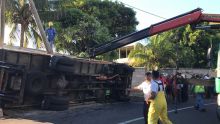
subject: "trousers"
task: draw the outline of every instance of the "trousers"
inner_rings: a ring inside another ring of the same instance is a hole
[[[148,114],[148,124],[157,124],[159,119],[161,119],[159,120],[163,123],[161,124],[171,124],[173,123],[169,120],[167,112],[167,103],[165,97],[164,91],[159,91],[157,94],[156,98],[153,100],[151,100],[151,101]]]
[[[143,113],[145,124],[148,124],[147,119],[148,121],[148,116],[149,106],[149,102],[147,105],[146,101],[144,101],[143,106]]]
[[[203,93],[197,93],[196,96],[196,101],[195,106],[198,107],[199,110],[204,109],[204,104]]]

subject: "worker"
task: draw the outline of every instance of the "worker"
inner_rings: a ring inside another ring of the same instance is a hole
[[[46,32],[47,38],[51,48],[53,49],[54,45],[55,35],[56,37],[56,31],[54,27],[53,29],[53,23],[51,22],[48,23],[49,28],[45,30],[47,31]]]
[[[196,96],[195,106],[194,106],[196,110],[198,110],[202,112],[205,112],[206,110],[204,107],[204,99],[205,87],[202,85],[196,84],[193,88],[193,90]]]
[[[157,124],[159,119],[162,123],[163,124],[172,124],[172,122],[168,119],[167,108],[167,104],[164,91],[164,87],[162,81],[159,79],[160,77],[159,71],[153,71],[152,74],[153,81],[152,79],[151,84],[151,97],[149,99],[150,105],[148,115],[148,123],[151,124]]]
[[[132,88],[130,91],[143,91],[144,95],[144,99],[143,110],[143,114],[145,122],[145,124],[149,124],[147,123],[148,117],[147,118],[148,114],[148,111],[150,103],[149,104],[148,100],[150,97],[151,93],[150,89],[151,85],[151,72],[147,72],[146,74],[145,72],[145,81],[141,83],[141,84],[137,86]]]

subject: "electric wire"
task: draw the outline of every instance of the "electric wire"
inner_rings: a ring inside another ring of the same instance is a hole
[[[148,14],[162,19],[166,19],[166,18],[153,13],[140,9],[136,7],[130,5],[120,1],[118,1],[125,5],[137,10],[141,11]]]

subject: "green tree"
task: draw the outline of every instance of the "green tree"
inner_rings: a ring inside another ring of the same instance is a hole
[[[147,57],[149,50],[148,52],[146,46],[142,45],[141,43],[137,43],[136,45],[135,43],[134,50],[132,50],[129,54],[128,58],[130,59],[130,64],[131,66],[140,67],[145,66],[147,63],[147,59],[148,55]]]
[[[136,20],[135,16],[135,12],[130,8],[125,7],[123,4],[116,2],[112,2],[107,0],[103,1],[99,0],[63,0],[61,6],[60,10],[64,11],[63,10],[67,9],[76,8],[89,15],[95,18],[95,20],[99,22],[101,30],[102,32],[99,33],[101,38],[99,38],[95,40],[97,42],[91,42],[92,44],[87,47],[87,49],[105,42],[109,42],[112,38],[123,36],[130,33],[135,31],[136,30],[136,26],[138,23]],[[112,51],[110,52],[96,57],[96,59],[99,59],[111,61],[117,58],[117,51]],[[64,21],[65,25],[64,26],[67,24],[75,23],[74,19],[70,20],[72,21]],[[102,31],[103,29],[108,30],[108,33],[105,33]],[[59,15],[66,15],[66,13],[62,14]],[[85,51],[85,50],[86,49],[82,50]],[[107,37],[109,38],[104,38]],[[77,53],[80,51],[76,52]]]
[[[69,9],[65,11],[66,15],[67,16],[63,16],[57,26],[57,31],[59,36],[57,38],[55,43],[56,43],[57,50],[60,51],[60,50],[65,51],[65,50],[72,55],[77,55],[82,52],[86,52],[90,48],[101,43],[102,43],[102,41],[110,40],[110,36],[108,32],[108,29],[102,26],[101,25],[94,17],[84,13],[81,10],[77,9]]]
[[[136,26],[138,23],[135,17],[136,14],[133,9],[129,8],[118,2],[114,2],[107,0],[102,1],[100,0],[64,0],[64,5],[67,7],[73,7],[77,8],[90,15],[95,17],[101,24],[102,25],[108,28],[111,35],[111,37],[122,36],[123,36],[130,33],[135,31],[136,30]]]
[[[130,8],[126,7],[122,4],[118,2],[114,2],[106,0],[102,1],[103,0],[59,0],[57,3],[60,5],[53,11],[46,11],[46,8],[44,11],[40,11],[40,15],[44,22],[52,21],[56,22],[56,28],[58,33],[56,41],[56,47],[58,51],[65,51],[73,55],[85,56],[84,52],[90,48],[103,43],[107,42],[116,37],[123,36],[132,32],[136,30],[136,26],[138,23],[135,17],[135,12]],[[118,52],[114,51],[98,56],[97,59],[102,59],[106,60],[113,59],[117,57],[117,53]]]
[[[34,0],[35,5],[37,9],[39,12],[42,11],[48,11],[49,9],[49,1],[47,0]]]
[[[134,49],[129,55],[129,57],[131,60],[131,66],[133,61],[137,63],[135,66],[138,64],[141,64],[139,65],[148,67],[148,69],[152,69],[156,67],[164,68],[169,67],[176,67],[178,63],[180,67],[188,67],[192,66],[194,55],[193,51],[189,48],[185,46],[180,42],[175,42],[180,39],[175,38],[177,35],[177,31],[175,30],[171,30],[173,31],[168,31],[158,35],[153,36],[149,39],[150,41],[147,45],[143,47],[143,46],[138,49]]]
[[[131,52],[131,55],[129,55],[131,59],[137,59],[133,56],[139,56],[140,53],[144,59],[145,57],[145,66],[152,68],[155,66],[164,67],[176,67],[178,63],[179,68],[180,67],[185,67],[204,68],[208,67],[207,65],[208,61],[207,58],[207,52],[208,48],[212,45],[213,55],[212,63],[214,63],[212,67],[216,67],[217,59],[216,61],[217,55],[218,45],[220,38],[219,31],[215,30],[192,30],[189,24],[187,26],[179,28],[159,34],[154,36],[150,38],[150,42],[144,47],[146,47],[146,51],[139,51],[135,50]],[[204,26],[208,23],[203,23]],[[134,61],[138,63],[140,62],[138,61]]]
[[[194,62],[190,62],[193,64],[192,67],[199,68],[203,68],[207,67],[208,60],[207,59],[207,51],[210,46],[211,46],[211,42],[212,40],[217,38],[218,40],[217,35],[218,31],[216,30],[192,30],[190,26],[191,25],[187,25],[187,26],[180,28],[179,27],[176,31],[175,29],[174,35],[178,36],[177,38],[178,44],[185,47],[189,49],[189,48],[191,49],[190,51],[193,55],[194,53]],[[208,23],[202,23],[202,25],[208,25]],[[190,53],[187,55],[191,55]],[[184,62],[187,63],[187,61]],[[213,43],[215,43],[214,41]]]

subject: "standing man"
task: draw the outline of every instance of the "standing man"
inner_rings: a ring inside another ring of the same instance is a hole
[[[54,23],[50,22],[48,23],[49,27],[50,28],[46,29],[46,32],[47,38],[51,48],[53,49],[54,45],[55,35],[56,37],[56,31],[54,27],[53,29],[53,24]]]
[[[163,124],[172,124],[172,123],[168,118],[167,108],[167,104],[164,91],[164,87],[162,81],[160,79],[160,75],[158,71],[153,71],[152,74],[153,80],[151,82],[151,96],[149,102],[150,100],[150,105],[148,115],[148,123],[151,124],[157,124],[159,119],[162,123]]]
[[[205,87],[202,85],[200,85],[196,84],[193,89],[196,96],[195,106],[194,106],[196,110],[198,110],[202,112],[205,112],[206,110],[204,107],[204,99]]]
[[[145,124],[149,124],[147,123],[148,117],[148,111],[150,103],[148,101],[150,97],[151,93],[151,74],[152,73],[148,72],[146,73],[145,74],[145,81],[143,82],[139,85],[131,89],[131,91],[143,91],[144,95],[144,99],[143,112],[145,123]]]

